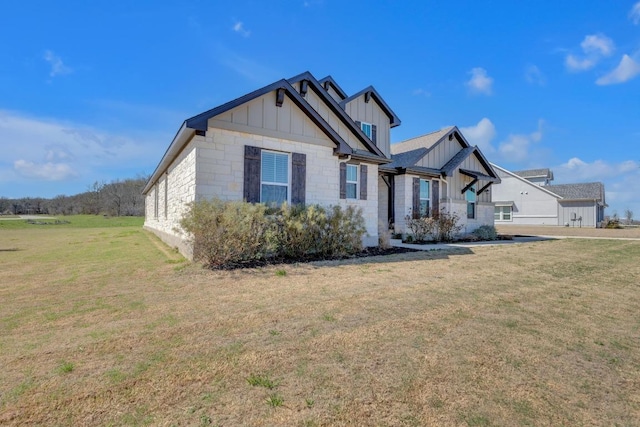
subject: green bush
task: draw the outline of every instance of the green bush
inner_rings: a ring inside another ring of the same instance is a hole
[[[194,202],[189,205],[187,212],[180,222],[181,227],[191,235],[194,260],[203,262],[212,267],[218,267],[235,263],[263,258],[275,249],[274,244],[272,225],[265,215],[266,206],[259,204],[252,204],[236,201],[230,201],[224,202],[218,199]]]
[[[194,260],[203,262],[209,266],[219,268],[248,261],[279,258],[288,259],[302,259],[336,257],[349,255],[362,251],[362,238],[366,232],[365,223],[361,209],[350,206],[343,210],[339,205],[327,208],[317,205],[305,207],[284,205],[278,209],[267,209],[266,205],[241,202],[225,202],[217,200],[192,203],[180,223],[181,227],[190,234],[194,249]]]
[[[480,240],[491,241],[495,240],[499,237],[496,228],[493,226],[487,225],[483,225],[473,231],[472,234]]]

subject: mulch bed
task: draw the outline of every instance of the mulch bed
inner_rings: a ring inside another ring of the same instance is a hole
[[[253,260],[242,262],[232,263],[222,266],[210,266],[209,268],[213,270],[234,270],[248,268],[256,268],[271,265],[305,263],[317,261],[325,261],[353,259],[376,256],[382,256],[420,251],[420,249],[407,248],[401,247],[392,247],[387,249],[383,249],[379,247],[369,247],[357,253],[349,256],[321,257],[323,256],[292,258],[276,258]]]

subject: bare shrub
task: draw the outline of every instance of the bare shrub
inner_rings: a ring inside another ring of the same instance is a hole
[[[411,230],[411,234],[415,242],[425,242],[429,236],[435,237],[435,232],[437,228],[437,219],[433,217],[427,216],[421,216],[417,218],[413,218],[407,217],[406,219],[407,227]]]
[[[387,249],[391,248],[391,242],[390,242],[392,235],[392,231],[380,220],[378,225],[379,231],[379,247],[382,249]]]
[[[455,213],[450,213],[443,209],[440,212],[434,213],[434,217],[436,224],[437,235],[436,240],[442,242],[448,242],[453,241],[462,228],[459,224],[460,217]]]

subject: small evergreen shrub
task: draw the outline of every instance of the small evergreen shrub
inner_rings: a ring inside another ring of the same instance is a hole
[[[180,222],[181,227],[190,234],[193,247],[194,260],[203,262],[212,267],[219,267],[233,263],[260,259],[266,256],[275,249],[274,244],[272,225],[265,215],[266,206],[259,204],[252,204],[236,201],[222,201],[218,199],[194,202],[189,205],[187,212]]]
[[[478,240],[489,241],[497,240],[498,234],[494,226],[487,225],[483,225],[476,229],[472,233]]]
[[[282,205],[279,209],[268,208],[264,205],[233,201],[225,202],[216,199],[191,203],[180,223],[181,227],[190,235],[194,250],[194,260],[204,262],[208,267],[219,268],[254,260],[285,259],[305,259],[347,256],[362,251],[362,238],[366,232],[365,223],[361,209],[349,206],[343,210],[339,205],[327,208],[317,205],[311,205],[306,207]]]

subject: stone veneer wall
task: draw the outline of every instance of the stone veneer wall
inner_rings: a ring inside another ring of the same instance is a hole
[[[467,219],[467,208],[466,201],[453,201],[441,198],[440,207],[451,213],[456,213],[459,218],[459,225],[462,225],[461,234],[465,234],[470,233],[477,228],[483,225],[494,225],[494,203],[478,202],[476,206],[476,219]],[[396,201],[395,210],[395,232],[404,234],[409,231],[406,222],[406,217],[412,215],[412,209],[413,201],[412,196],[413,192],[412,183],[413,175],[399,175],[395,177],[395,197]],[[441,190],[446,192],[446,190],[441,180]]]
[[[339,200],[339,161],[333,154],[333,144],[312,144],[234,131],[210,128],[205,136],[194,136],[164,176],[168,181],[167,214],[165,218],[163,205],[158,208],[158,218],[154,216],[155,191],[163,191],[157,183],[147,195],[147,207],[145,227],[155,233],[165,242],[178,248],[186,257],[191,258],[190,248],[185,242],[185,237],[179,230],[179,222],[185,212],[187,203],[196,200],[209,199],[217,197],[223,200],[239,200],[243,199],[244,146],[249,145],[271,150],[291,153],[295,152],[306,154],[306,203],[327,206],[339,204],[343,207],[354,205],[362,208],[368,235],[363,239],[366,246],[374,246],[378,244],[378,176],[377,165],[368,164],[367,191],[367,200]]]

